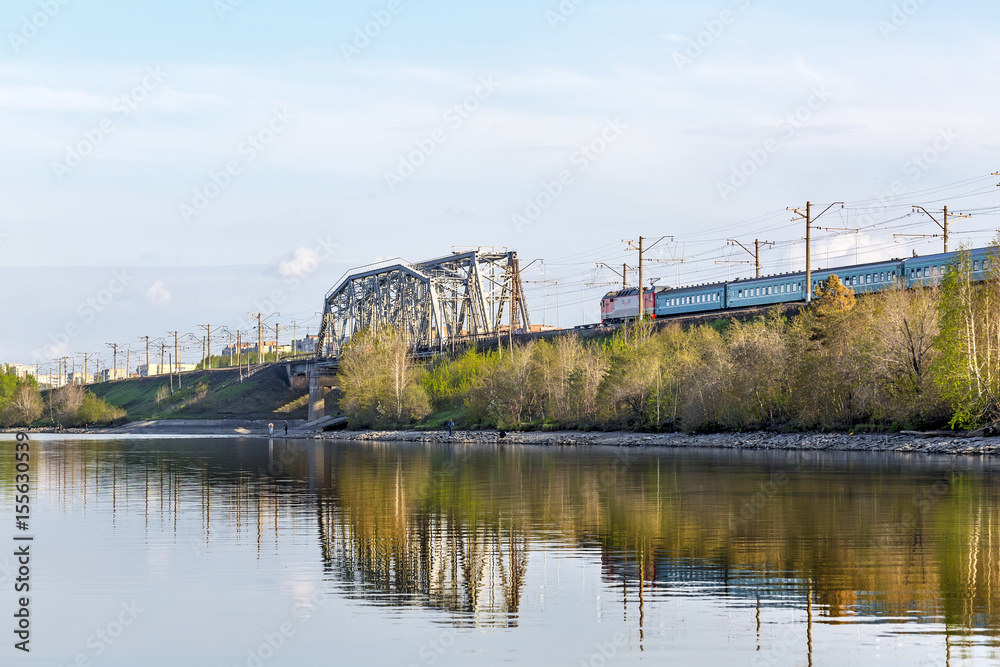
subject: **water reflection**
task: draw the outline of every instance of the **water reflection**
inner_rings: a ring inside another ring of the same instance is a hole
[[[63,512],[107,512],[114,518],[141,516],[147,530],[187,535],[179,526],[198,522],[191,548],[211,552],[219,543],[255,549],[258,559],[279,550],[283,540],[307,538],[317,546],[316,568],[343,595],[377,605],[436,609],[450,623],[507,627],[518,625],[530,557],[543,547],[600,555],[600,573],[607,587],[621,592],[620,602],[643,639],[649,606],[678,595],[711,598],[755,611],[759,650],[761,623],[788,609],[807,625],[802,652],[811,658],[814,626],[856,623],[902,624],[912,633],[940,633],[941,660],[948,662],[954,645],[995,644],[1000,618],[997,550],[1000,542],[998,466],[982,458],[940,459],[901,455],[516,448],[243,440],[235,441],[63,441],[41,447],[38,458],[42,494]],[[0,465],[0,482],[9,496],[13,474],[6,459]]]

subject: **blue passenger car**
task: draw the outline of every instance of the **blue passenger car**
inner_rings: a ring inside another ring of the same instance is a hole
[[[783,303],[804,301],[806,296],[806,272],[794,272],[756,278],[707,284],[657,291],[655,299],[655,316],[660,317]],[[811,273],[812,291],[814,296],[820,283],[835,275],[857,295],[876,292],[898,285],[909,287],[938,285],[951,264],[955,262],[960,253],[950,252],[925,256],[817,270]],[[973,281],[989,279],[993,253],[988,248],[967,251]]]
[[[656,316],[659,317],[682,314],[718,310],[725,308],[725,283],[716,283],[666,290],[656,293]]]
[[[908,287],[939,285],[949,265],[956,261],[958,253],[950,252],[907,259],[903,262],[905,279]],[[972,281],[986,280],[989,276],[989,268],[991,260],[989,249],[981,248],[968,251]]]
[[[728,284],[728,307],[733,308],[764,305],[768,305],[801,300],[805,300],[805,273],[801,272],[776,275],[737,281]]]

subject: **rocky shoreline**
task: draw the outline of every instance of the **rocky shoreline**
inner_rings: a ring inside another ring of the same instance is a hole
[[[984,432],[955,433],[941,432],[923,433],[907,432],[888,434],[808,433],[783,433],[761,432],[694,435],[681,433],[663,434],[624,432],[532,431],[502,433],[494,430],[472,431],[456,431],[451,437],[445,431],[309,431],[308,424],[290,423],[290,433],[285,437],[283,424],[276,424],[274,438],[423,443],[502,444],[536,446],[593,446],[699,448],[762,450],[903,452],[978,456],[1000,454],[1000,437]],[[233,437],[268,437],[266,420],[199,420],[140,422],[113,429],[66,429],[57,434],[63,436],[95,436],[196,437],[200,436]],[[50,429],[36,430],[28,434],[53,433]]]
[[[892,434],[800,433],[791,434],[762,432],[695,435],[678,433],[662,434],[619,432],[506,432],[503,438],[497,431],[457,431],[451,436],[444,432],[408,431],[339,431],[310,436],[329,440],[428,443],[504,444],[544,446],[563,446],[688,447],[759,450],[910,452],[933,454],[976,455],[1000,454],[1000,438],[982,435],[902,433]]]

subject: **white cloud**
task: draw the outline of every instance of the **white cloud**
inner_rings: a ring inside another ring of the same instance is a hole
[[[315,251],[304,247],[297,248],[290,258],[280,261],[278,265],[278,271],[282,278],[295,276],[300,278],[307,276],[316,270],[320,263],[320,261]]]
[[[150,304],[158,306],[167,305],[172,299],[172,294],[166,289],[164,281],[158,280],[152,284],[145,294],[147,300]]]

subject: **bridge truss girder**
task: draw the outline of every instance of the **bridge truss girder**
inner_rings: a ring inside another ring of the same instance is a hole
[[[442,349],[453,342],[499,335],[506,314],[507,326],[527,331],[530,327],[530,318],[524,297],[516,251],[478,248],[464,251],[455,251],[450,255],[418,263],[397,259],[349,271],[326,296],[317,352],[318,357],[335,357],[354,333],[367,329],[388,326],[400,330],[414,350]]]

